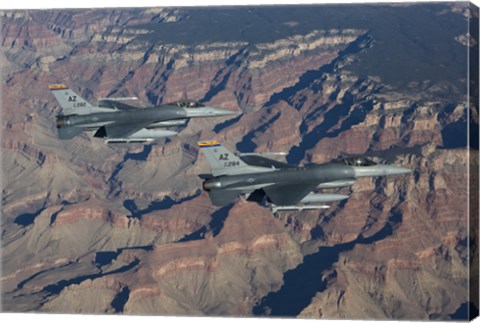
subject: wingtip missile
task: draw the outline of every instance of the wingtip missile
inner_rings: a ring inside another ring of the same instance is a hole
[[[207,140],[203,141],[198,141],[197,143],[198,147],[203,148],[209,147],[220,146],[220,143],[218,141],[212,140]]]
[[[196,107],[194,108],[185,108],[186,112],[186,116],[187,118],[198,117],[215,117],[228,116],[235,115],[236,113],[232,111],[224,109],[212,107]]]
[[[240,157],[249,156],[285,156],[289,154],[286,152],[257,152],[247,153],[243,153],[236,151],[235,154],[236,155]]]
[[[103,98],[98,98],[98,102],[107,101],[122,101],[135,100],[139,100],[139,98],[137,97],[118,97],[114,98],[110,97],[107,97]]]
[[[279,211],[293,211],[314,210],[321,210],[328,209],[331,207],[327,205],[293,205],[283,206],[271,205],[271,209],[272,213],[275,213]]]
[[[48,86],[49,90],[56,90],[69,89],[69,87],[67,85],[63,84],[53,84]]]

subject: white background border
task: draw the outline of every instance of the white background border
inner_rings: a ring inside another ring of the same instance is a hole
[[[212,0],[202,0],[198,1],[186,0],[116,0],[71,0],[67,1],[49,0],[36,1],[32,0],[0,0],[0,10],[19,9],[38,9],[61,8],[97,8],[120,7],[158,7],[175,6],[236,5],[244,5],[303,4],[342,3],[362,3],[417,2],[417,1],[398,1],[385,0],[381,1],[367,0],[360,1],[356,0],[341,1],[335,0],[326,0],[320,1],[316,0],[234,0],[230,1]],[[216,323],[296,323],[305,322],[305,320],[293,319],[284,319],[270,318],[266,319],[256,318],[223,318],[201,317],[172,317],[150,316],[104,315],[77,315],[55,314],[6,314],[2,313],[0,316],[0,322],[5,323],[15,322],[43,323],[41,322],[56,323],[95,323],[100,322],[105,323],[109,323],[113,322],[118,323],[157,323],[160,321],[163,323],[190,323],[194,322],[203,323],[211,322]],[[337,321],[333,320],[322,320],[319,322],[357,322],[348,320]],[[470,1],[480,8],[480,0]],[[436,1],[422,1],[425,2],[453,2],[446,0],[438,0]],[[364,322],[392,322],[390,321],[361,321]]]

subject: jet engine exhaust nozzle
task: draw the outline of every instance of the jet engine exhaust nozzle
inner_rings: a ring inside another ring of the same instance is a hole
[[[57,116],[56,123],[56,127],[59,128],[63,127],[67,125],[68,125],[68,121],[66,117],[64,116]]]
[[[209,191],[212,189],[218,189],[222,187],[221,182],[216,180],[207,180],[203,182],[203,188],[205,191]]]

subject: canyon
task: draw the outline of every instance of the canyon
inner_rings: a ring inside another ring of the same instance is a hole
[[[264,316],[341,319],[466,319],[471,273],[479,259],[470,253],[469,181],[478,181],[478,141],[469,141],[469,129],[478,131],[478,106],[470,106],[466,69],[469,46],[465,19],[478,19],[478,9],[466,3],[412,5],[255,7],[235,8],[177,8],[2,11],[1,52],[2,177],[1,272],[2,311],[13,312],[144,314],[157,315]],[[272,213],[266,207],[240,199],[222,209],[212,205],[198,175],[210,172],[207,161],[198,153],[197,140],[216,139],[233,151],[249,152],[286,151],[285,161],[294,164],[325,163],[344,155],[360,155],[412,169],[411,175],[388,178],[364,178],[339,191],[352,197],[323,210]],[[47,85],[63,82],[91,103],[102,97],[136,96],[138,105],[146,107],[188,98],[239,113],[235,117],[193,119],[174,137],[143,144],[109,144],[86,133],[65,142],[57,138],[54,119],[60,110]],[[420,18],[427,27],[416,36],[414,28]],[[405,59],[402,66],[392,52],[400,50]],[[395,22],[382,29],[386,20]],[[443,65],[443,74],[434,71]],[[348,20],[351,12],[360,13]]]

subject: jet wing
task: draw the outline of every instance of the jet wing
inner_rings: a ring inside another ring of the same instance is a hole
[[[115,100],[103,99],[99,101],[99,104],[103,107],[114,109],[125,110],[139,109],[138,108],[128,104],[122,103],[117,100]]]
[[[126,138],[138,131],[146,127],[152,123],[151,121],[146,121],[142,122],[139,122],[127,124],[128,123],[114,123],[106,125],[101,127],[97,132],[109,138]]]
[[[267,187],[263,188],[266,194],[274,204],[282,206],[289,205],[296,205],[306,196],[311,192],[316,189],[319,183],[315,183],[311,184],[292,184],[274,185]]]
[[[77,135],[78,134],[85,130],[85,128],[83,127],[62,127],[57,129],[58,133],[58,137],[61,139],[71,139]]]

